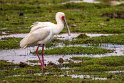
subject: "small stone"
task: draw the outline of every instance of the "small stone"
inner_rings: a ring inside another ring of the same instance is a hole
[[[24,14],[25,13],[21,12],[20,11],[19,16],[24,16]]]
[[[19,67],[25,68],[24,67],[28,66],[26,63],[22,62],[20,62]]]
[[[64,62],[63,58],[59,58],[58,62],[61,64]]]

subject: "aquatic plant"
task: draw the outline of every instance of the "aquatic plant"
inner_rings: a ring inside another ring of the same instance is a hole
[[[0,41],[0,49],[10,49],[19,48],[19,43],[21,39],[22,38],[5,38],[1,40]]]
[[[111,56],[109,57],[104,57],[98,58],[84,57],[73,57],[70,59],[75,60],[80,60],[83,62],[76,63],[70,64],[72,63],[64,64],[64,65],[74,69],[76,71],[88,72],[89,71],[98,71],[96,72],[100,71],[99,72],[103,71],[118,70],[123,70],[124,68],[124,64],[123,66],[124,60],[123,62],[124,56]]]
[[[62,4],[60,3],[68,1],[66,0],[58,0],[54,1],[38,0],[33,1],[33,0],[26,1],[22,1],[18,0],[19,1],[13,0],[8,1],[4,0],[6,1],[1,1],[1,3],[0,3],[2,6],[0,7],[1,11],[0,10],[1,15],[0,18],[3,20],[0,20],[0,26],[1,24],[0,31],[10,31],[7,33],[24,33],[29,32],[30,26],[33,22],[40,21],[47,21],[52,20],[54,23],[54,19],[53,15],[59,10],[60,11],[64,11],[66,15],[70,26],[73,24],[76,24],[76,27],[71,27],[71,31],[76,32],[89,32],[108,33],[122,33],[124,32],[123,27],[123,19],[111,19],[108,21],[105,20],[109,18],[105,18],[100,16],[104,13],[106,13],[115,11],[121,11],[124,9],[122,5],[121,5],[114,7],[109,6],[102,4],[81,3],[70,3]],[[65,32],[65,31],[66,30],[62,31]],[[95,14],[94,12],[95,10]],[[13,5],[14,4],[16,5]]]
[[[87,38],[89,37],[85,34],[81,34],[76,38],[84,38],[82,39]]]
[[[120,70],[120,71],[124,69],[124,65],[123,64],[124,60],[123,59],[124,57],[122,56],[111,56],[107,57],[96,58],[86,57],[73,57],[70,59],[75,60],[82,60],[82,62],[80,63],[64,63],[64,67],[69,66],[69,69],[60,69],[59,67],[52,65],[50,65],[46,66],[46,72],[48,72],[50,73],[46,75],[42,75],[40,72],[39,66],[29,66],[22,68],[17,68],[20,66],[16,65],[17,67],[9,68],[10,65],[4,66],[7,68],[8,66],[8,69],[6,70],[0,69],[2,72],[0,72],[0,82],[6,81],[9,82],[16,83],[18,80],[18,83],[27,82],[27,83],[38,82],[46,82],[50,83],[52,82],[56,83],[61,82],[61,83],[70,82],[72,83],[79,82],[79,83],[83,81],[84,82],[94,82],[92,83],[98,82],[102,83],[107,82],[123,82],[123,76],[122,78],[123,72],[118,73],[116,74],[110,73],[110,74],[105,72],[109,71],[108,70],[112,71],[113,70]],[[81,74],[87,75],[89,75],[93,77],[95,78],[88,78],[83,79],[79,78],[73,78],[69,76],[67,76],[72,74],[78,74],[83,75]],[[1,65],[12,64],[12,65],[14,64],[4,61],[0,61],[0,68],[2,67]],[[96,77],[100,77],[108,78],[107,80],[91,80],[96,78],[94,77]],[[111,75],[112,75],[112,79],[110,79],[108,77]],[[69,71],[68,74],[64,73],[67,71]],[[53,79],[57,78],[56,79],[56,80]],[[59,76],[62,75],[64,76]],[[112,61],[112,65],[111,63]],[[116,65],[113,65],[114,64]]]
[[[98,44],[96,45],[105,43],[108,44],[106,43],[117,44],[122,44],[123,46],[124,42],[123,43],[124,39],[124,35],[122,34],[117,34],[117,35],[103,36],[99,37],[87,38],[83,39],[85,38],[79,38],[81,39],[74,40],[71,42],[69,43],[76,44],[78,43],[79,44]]]
[[[26,62],[34,63],[38,63],[38,60],[29,60]]]
[[[102,54],[112,52],[112,50],[109,50],[101,48],[91,47],[60,47],[56,48],[50,49],[45,50],[45,54],[49,55],[58,54]],[[39,52],[41,52],[40,50]]]

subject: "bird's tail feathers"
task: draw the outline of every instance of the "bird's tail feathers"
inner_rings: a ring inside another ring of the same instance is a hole
[[[26,48],[27,46],[27,42],[28,38],[26,37],[20,41],[20,47],[22,48]]]
[[[21,48],[26,48],[27,46],[24,41],[24,40],[25,39],[21,40],[20,45]]]

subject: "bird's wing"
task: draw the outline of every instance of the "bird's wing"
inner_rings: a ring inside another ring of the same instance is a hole
[[[29,33],[26,37],[22,39],[20,43],[20,47],[24,48],[31,45],[36,44],[37,44],[38,41],[42,41],[43,40],[50,34],[50,30],[46,28],[41,28],[39,29]]]
[[[36,30],[42,28],[51,26],[50,27],[55,26],[56,25],[50,22],[36,22],[32,24],[34,25],[31,26],[31,28],[30,32],[32,32]]]

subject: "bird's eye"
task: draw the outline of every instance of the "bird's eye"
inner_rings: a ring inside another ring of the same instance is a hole
[[[66,18],[63,16],[60,18],[63,20]]]

